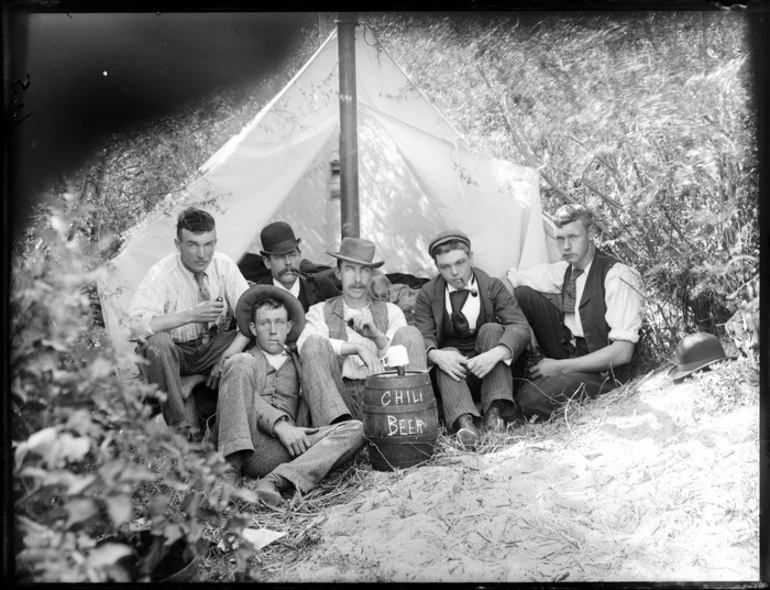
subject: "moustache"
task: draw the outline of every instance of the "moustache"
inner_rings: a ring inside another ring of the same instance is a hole
[[[282,276],[283,275],[290,273],[297,275],[302,278],[307,279],[311,276],[309,274],[302,271],[298,268],[294,267],[288,267],[282,270],[278,273]]]

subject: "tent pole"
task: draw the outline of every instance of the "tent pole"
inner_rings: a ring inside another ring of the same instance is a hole
[[[360,237],[358,174],[358,154],[357,133],[355,51],[355,32],[357,12],[338,13],[337,25],[338,31],[339,65],[340,134],[340,149],[341,233],[342,237]]]

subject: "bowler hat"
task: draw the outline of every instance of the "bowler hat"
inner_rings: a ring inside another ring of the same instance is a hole
[[[259,298],[263,296],[272,297],[284,303],[288,311],[289,318],[292,322],[292,327],[287,336],[287,342],[291,342],[296,340],[304,327],[305,321],[305,314],[304,309],[298,299],[287,290],[271,285],[254,284],[244,292],[237,303],[235,311],[235,315],[240,331],[249,338],[253,337],[249,324],[254,321],[254,305]]]
[[[687,336],[678,343],[676,350],[677,366],[672,368],[668,374],[676,383],[692,373],[717,361],[737,358],[733,356],[727,356],[718,338],[710,333],[699,332]]]
[[[267,225],[263,229],[260,236],[263,249],[259,252],[264,256],[285,254],[297,248],[301,240],[296,238],[291,226],[287,222],[278,221]]]
[[[466,234],[459,230],[455,229],[445,230],[436,235],[431,241],[428,247],[429,256],[434,257],[434,250],[439,246],[454,240],[461,242],[468,246],[469,249],[471,245],[470,240]]]
[[[383,265],[384,261],[374,262],[375,244],[368,240],[350,237],[345,237],[342,241],[340,248],[338,252],[326,252],[330,255],[338,259],[376,268]]]

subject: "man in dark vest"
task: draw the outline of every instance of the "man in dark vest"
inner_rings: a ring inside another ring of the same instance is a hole
[[[470,238],[458,229],[440,232],[431,242],[428,249],[440,274],[424,285],[418,293],[414,311],[416,324],[425,341],[428,361],[435,367],[434,377],[442,403],[445,424],[457,434],[457,440],[463,448],[474,449],[480,436],[475,424],[482,419],[474,403],[474,397],[479,398],[486,430],[499,430],[504,425],[503,414],[513,415],[513,386],[511,364],[528,346],[530,339],[529,327],[514,298],[502,282],[473,265]]]
[[[298,299],[306,312],[313,305],[332,297],[338,296],[340,292],[330,279],[321,275],[304,275],[299,268],[301,257],[301,251],[299,245],[301,239],[296,238],[293,229],[285,222],[279,221],[267,225],[261,232],[262,249],[260,253],[263,257],[264,266],[270,271],[270,275],[263,275],[255,280],[255,284],[270,284],[288,291]]]
[[[592,212],[579,205],[566,205],[557,210],[554,220],[557,245],[563,260],[553,264],[540,265],[524,271],[508,270],[507,278],[514,290],[515,296],[529,323],[543,358],[532,368],[529,377],[519,389],[518,400],[524,415],[547,419],[554,410],[570,400],[579,400],[609,391],[628,378],[628,364],[632,358],[642,322],[643,294],[640,277],[636,271],[599,251],[594,242],[597,230]]]
[[[347,237],[342,240],[339,252],[328,253],[337,259],[336,275],[342,286],[342,295],[312,306],[306,315],[306,324],[297,342],[302,367],[301,378],[314,426],[324,426],[353,418],[362,420],[361,397],[367,375],[385,371],[382,360],[391,345],[402,345],[406,347],[409,363],[405,368],[409,370],[426,370],[425,347],[419,332],[414,326],[408,326],[403,311],[393,303],[374,300],[369,296],[368,286],[375,272],[385,261],[374,261],[375,244],[369,240]],[[317,403],[324,391],[335,391],[339,393],[331,403],[328,398],[323,405]]]

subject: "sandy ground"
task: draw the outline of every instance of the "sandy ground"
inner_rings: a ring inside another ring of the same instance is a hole
[[[334,506],[309,533],[310,542],[302,559],[265,580],[279,582],[478,582],[627,581],[756,581],[759,577],[759,495],[758,384],[731,381],[729,394],[715,390],[726,385],[716,369],[674,385],[662,371],[583,406],[575,406],[553,424],[528,425],[509,431],[508,444],[492,453],[446,451],[431,464],[394,473],[370,472],[374,484],[345,505]],[[752,400],[748,405],[732,406],[729,401],[735,397]]]

